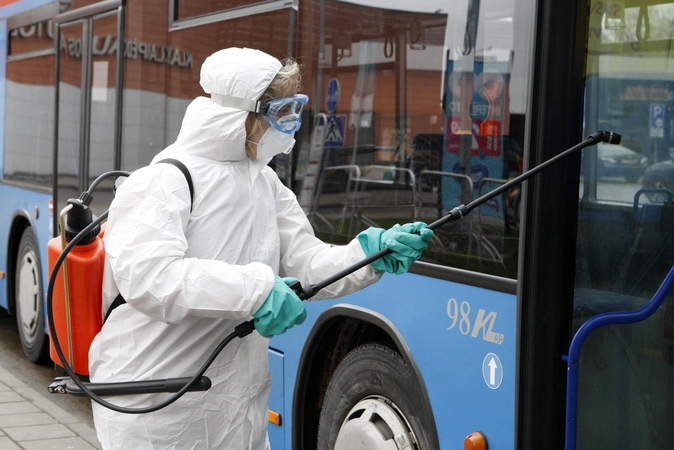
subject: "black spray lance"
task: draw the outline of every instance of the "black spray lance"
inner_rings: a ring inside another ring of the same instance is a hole
[[[237,337],[242,338],[255,331],[254,320],[249,320],[235,327],[235,330],[222,341],[192,378],[177,378],[162,380],[109,383],[85,383],[79,379],[65,361],[56,336],[52,336],[58,352],[64,364],[64,368],[70,377],[58,377],[48,388],[51,393],[68,393],[74,395],[87,395],[98,403],[117,412],[137,414],[155,411],[171,404],[188,391],[207,390],[211,383],[204,373],[227,344]],[[458,205],[440,219],[428,225],[429,229],[434,230],[448,223],[462,219],[477,207],[527,180],[533,176],[578,151],[601,142],[619,145],[621,138],[619,134],[609,131],[598,131],[588,136],[585,140],[467,204]],[[297,281],[290,286],[301,300],[307,300],[324,288],[390,253],[390,249],[386,248],[317,283],[304,288]],[[175,392],[176,394],[163,402],[147,408],[131,408],[114,405],[100,398],[100,396],[115,395],[123,395],[160,392]],[[48,309],[51,313],[51,294],[53,281],[61,263],[57,261],[50,280],[48,294]],[[106,212],[84,229],[80,234],[87,234],[108,216]],[[76,237],[63,251],[63,258],[77,241]],[[52,319],[50,314],[50,326],[52,326]]]

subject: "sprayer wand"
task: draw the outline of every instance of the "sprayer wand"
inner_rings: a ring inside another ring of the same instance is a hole
[[[53,393],[69,393],[73,395],[86,395],[105,407],[119,412],[138,414],[157,410],[172,403],[189,390],[207,390],[210,386],[210,381],[203,375],[212,362],[228,343],[236,337],[243,338],[255,330],[253,319],[237,325],[234,331],[224,339],[192,378],[178,378],[163,380],[156,383],[140,381],[136,382],[106,383],[83,383],[67,365],[56,337],[54,339],[58,353],[70,378],[65,377],[56,379],[48,389]],[[619,134],[609,131],[597,131],[589,136],[583,141],[511,180],[466,205],[462,204],[454,208],[438,220],[428,225],[429,229],[434,230],[448,223],[460,220],[477,207],[516,186],[579,150],[603,142],[611,144],[619,144],[621,138]],[[337,273],[318,283],[303,288],[298,281],[289,285],[301,300],[305,300],[311,298],[322,289],[364,267],[378,259],[391,253],[390,249],[386,248]],[[101,395],[121,395],[162,392],[177,392],[174,396],[150,408],[129,408],[113,405],[99,397],[95,392]],[[51,278],[48,293],[48,304],[50,327],[54,326],[51,316],[51,296],[53,280]],[[76,237],[63,251],[63,258],[76,242]],[[58,260],[51,277],[55,278],[60,262]],[[107,212],[94,221],[94,223],[107,217]],[[93,229],[93,223],[83,231]]]
[[[618,144],[621,138],[619,134],[609,131],[597,131],[589,136],[582,142],[570,148],[539,165],[525,172],[495,189],[474,200],[467,205],[462,204],[454,208],[441,218],[426,227],[434,230],[448,223],[457,221],[469,214],[472,210],[525,181],[575,152],[601,142],[606,142],[610,144]],[[320,282],[296,292],[300,298],[304,300],[313,296],[322,289],[382,257],[391,253],[390,249],[386,248],[333,275]]]

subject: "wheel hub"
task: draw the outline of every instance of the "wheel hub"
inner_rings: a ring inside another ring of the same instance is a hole
[[[356,404],[350,411],[341,427],[335,443],[334,450],[404,450],[416,448],[416,440],[407,420],[398,408],[390,400],[377,396],[363,399]]]
[[[38,333],[43,331],[37,329],[39,321],[38,319],[40,295],[40,289],[38,275],[38,268],[36,264],[37,259],[34,251],[29,251],[24,254],[20,264],[19,272],[19,281],[17,285],[17,297],[18,303],[17,308],[19,311],[20,319],[24,337],[29,343],[34,341]]]

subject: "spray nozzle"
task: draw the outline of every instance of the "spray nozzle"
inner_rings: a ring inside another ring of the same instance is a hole
[[[95,217],[86,203],[79,199],[70,199],[66,202],[72,206],[66,217],[66,225],[65,229],[66,235],[66,241],[69,242],[85,228],[92,223]],[[100,232],[100,226],[97,226],[79,240],[79,244],[82,245],[88,244],[94,241],[96,237]]]

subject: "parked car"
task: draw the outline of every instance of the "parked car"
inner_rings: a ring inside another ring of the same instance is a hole
[[[597,176],[604,177],[622,176],[627,180],[632,182],[636,181],[643,176],[648,166],[648,158],[624,146],[604,143],[597,144]]]

